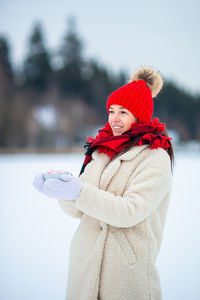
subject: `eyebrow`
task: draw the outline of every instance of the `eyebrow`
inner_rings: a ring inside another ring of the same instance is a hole
[[[121,107],[118,108],[120,109],[127,109],[121,106]],[[111,105],[110,108],[111,109],[113,109]]]

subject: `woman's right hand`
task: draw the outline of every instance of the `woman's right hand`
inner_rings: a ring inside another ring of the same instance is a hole
[[[33,182],[33,186],[40,192],[44,193],[44,185],[45,181],[51,178],[54,178],[61,179],[63,175],[66,175],[68,178],[67,174],[68,175],[74,176],[71,173],[63,170],[55,170],[51,169],[51,170],[47,172],[41,173],[35,176]],[[70,176],[69,177],[70,179]]]
[[[66,200],[76,200],[81,191],[82,185],[77,177],[75,177],[71,174],[67,172],[63,172],[65,173],[60,173],[60,176],[56,177],[52,176],[45,177],[47,173],[39,174],[34,178],[33,182],[33,186],[40,192],[44,194],[49,197],[54,198]],[[53,175],[56,173],[52,173]]]

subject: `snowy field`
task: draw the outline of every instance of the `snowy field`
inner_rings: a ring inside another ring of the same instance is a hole
[[[82,164],[83,155],[78,154],[32,155],[28,154],[18,155],[0,155],[0,165],[1,169],[0,180],[1,191],[0,196],[0,238],[1,242],[0,251],[0,300],[64,300],[67,277],[68,256],[71,239],[78,225],[78,220],[68,217],[59,207],[56,200],[45,197],[32,187],[32,180],[35,174],[54,168],[64,168],[70,170],[74,175],[78,175]],[[174,173],[171,201],[168,213],[163,242],[157,264],[160,274],[164,300],[200,300],[200,292],[199,272],[200,268],[200,190],[200,153],[181,153],[176,154],[176,165]]]

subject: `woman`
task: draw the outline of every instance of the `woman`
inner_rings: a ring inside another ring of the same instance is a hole
[[[141,68],[132,75],[130,82],[112,93],[109,97],[107,103],[107,108],[109,115],[107,124],[99,133],[95,139],[88,138],[86,156],[79,178],[66,174],[61,175],[60,179],[49,178],[45,180],[43,175],[36,176],[34,180],[35,187],[46,195],[60,199],[59,204],[68,215],[80,219],[80,224],[73,238],[70,253],[67,293],[66,300],[93,300],[97,299],[106,300],[162,300],[159,278],[155,265],[156,259],[159,252],[170,194],[171,184],[171,168],[173,164],[173,149],[164,124],[159,122],[158,118],[151,120],[153,112],[153,99],[158,93],[162,87],[163,81],[158,72],[151,68]]]

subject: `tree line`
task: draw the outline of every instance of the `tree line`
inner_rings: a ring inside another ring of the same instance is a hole
[[[28,40],[28,48],[21,66],[17,68],[13,66],[10,55],[10,49],[8,38],[0,35],[0,148],[24,148],[33,147],[37,148],[46,147],[57,148],[80,143],[88,134],[92,133],[92,129],[105,123],[107,119],[107,114],[105,106],[109,93],[128,82],[128,76],[125,70],[114,73],[95,59],[86,58],[84,52],[84,43],[77,30],[75,19],[69,18],[65,35],[56,51],[49,50],[46,43],[41,23],[35,24]],[[179,133],[181,140],[186,141],[192,139],[196,140],[200,139],[200,96],[192,95],[172,82],[167,81],[158,97],[154,102],[155,106],[154,116],[158,116],[161,121],[167,122],[168,129],[174,129]]]

